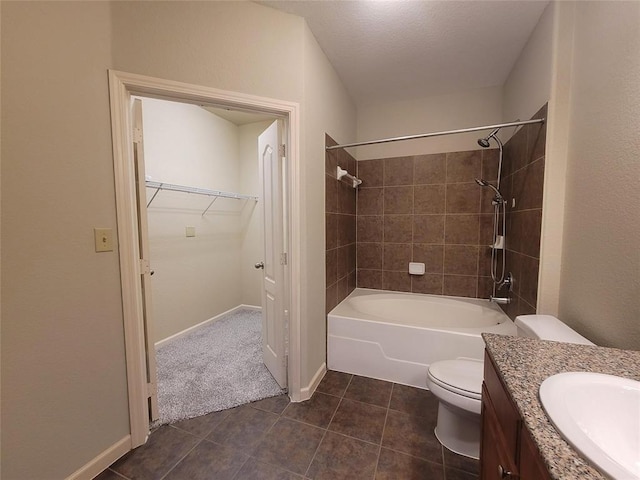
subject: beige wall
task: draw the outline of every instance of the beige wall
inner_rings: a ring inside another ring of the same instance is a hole
[[[302,302],[303,306],[302,342],[301,346],[302,366],[309,381],[326,361],[325,269],[325,206],[324,197],[325,145],[325,132],[341,142],[355,136],[356,113],[355,107],[339,79],[305,23],[303,37],[304,53],[304,99],[303,122],[305,126],[303,151],[304,161],[302,173],[303,192],[302,207],[305,215],[301,241],[303,250],[303,268],[306,273],[303,278]]]
[[[546,8],[505,83],[503,112],[505,120],[530,119],[545,103],[549,102],[546,123],[547,138],[546,147],[542,229],[537,305],[537,312],[557,315],[562,248],[566,167],[566,136],[561,130],[566,128],[568,118],[562,104],[567,95],[571,69],[566,69],[566,54],[567,40],[564,21],[559,21],[562,15],[566,16],[570,2],[551,3]],[[516,128],[502,130],[501,137],[506,140],[515,134]]]
[[[554,6],[551,1],[544,11],[531,35],[511,71],[504,85],[503,117],[504,121],[529,120],[544,104],[549,101],[551,81]],[[515,129],[503,129],[500,138],[506,141],[514,133]]]
[[[93,227],[111,227],[115,238],[116,219],[107,76],[106,71],[112,60],[109,4],[97,2],[44,3],[2,2],[2,367],[2,476],[6,479],[63,479],[129,433],[129,429],[118,252],[94,253]]]
[[[357,141],[362,141],[465,128],[498,123],[502,122],[502,86],[497,86],[437,96],[428,96],[411,100],[377,104],[359,108],[357,120],[358,124]],[[483,132],[444,136],[361,147],[350,150],[358,160],[461,151],[481,149],[476,142]],[[357,140],[350,138],[347,144]]]
[[[303,295],[301,384],[305,387],[324,362],[324,221],[322,183],[325,131],[344,141],[355,137],[355,111],[343,87],[302,20],[250,2],[42,2],[2,3],[2,196],[2,473],[8,478],[65,478],[129,433],[122,316],[117,252],[96,254],[93,250],[93,226],[116,228],[115,201],[107,77],[108,68],[302,103],[302,173],[303,261],[300,287]]]
[[[640,53],[640,2],[576,2],[571,85],[565,228],[559,311],[561,318],[597,344],[623,348],[640,349],[640,169],[638,153],[640,149]]]
[[[346,141],[355,136],[356,111],[354,105],[336,74],[305,23],[303,34],[304,56],[303,80],[304,92],[303,108],[304,138],[302,154],[304,160],[302,173],[302,208],[305,213],[302,235],[303,252],[302,305],[303,322],[301,352],[303,359],[303,378],[309,382],[326,361],[325,269],[325,207],[324,194],[325,150],[325,132],[338,141]]]

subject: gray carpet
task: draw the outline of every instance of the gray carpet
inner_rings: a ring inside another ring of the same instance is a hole
[[[214,412],[283,393],[263,363],[262,359],[261,312],[249,310],[240,310],[157,348],[158,397],[160,417],[153,427]]]

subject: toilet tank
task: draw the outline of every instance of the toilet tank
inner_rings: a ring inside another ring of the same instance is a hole
[[[572,329],[555,317],[550,315],[522,315],[516,317],[515,323],[517,330],[517,336],[528,337],[537,339],[589,345],[596,345]]]

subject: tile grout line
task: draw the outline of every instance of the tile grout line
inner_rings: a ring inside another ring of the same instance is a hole
[[[344,398],[344,395],[353,378],[353,374],[347,386],[347,387],[340,398],[339,402],[328,423],[326,428],[324,428],[323,435],[315,450],[310,462],[303,476],[307,477],[310,469],[324,440],[326,436],[329,431],[328,428],[333,420]]]
[[[392,383],[390,395],[385,414],[385,418],[381,435],[380,440],[380,444],[378,449],[378,453],[377,457],[376,464],[374,471],[374,480],[376,476],[381,455],[381,454],[384,437],[389,412],[390,408],[391,399],[393,396],[393,391],[396,383]]]
[[[180,458],[163,476],[158,479],[162,480],[166,478],[169,473],[171,473],[192,451],[205,440],[204,438],[200,438],[198,442],[190,449],[187,452],[187,453]],[[170,427],[175,429],[175,427]],[[195,436],[195,435],[190,434],[190,435]]]
[[[115,474],[116,475],[120,478],[127,480],[131,480],[130,477],[128,477],[114,470],[110,467],[109,467],[104,471],[109,471]]]

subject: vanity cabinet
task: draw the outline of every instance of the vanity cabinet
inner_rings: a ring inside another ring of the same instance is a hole
[[[480,454],[480,462],[481,480],[550,480],[551,478],[538,452],[537,448],[523,422],[489,355],[485,351],[484,372],[484,381],[482,391],[482,430]]]

